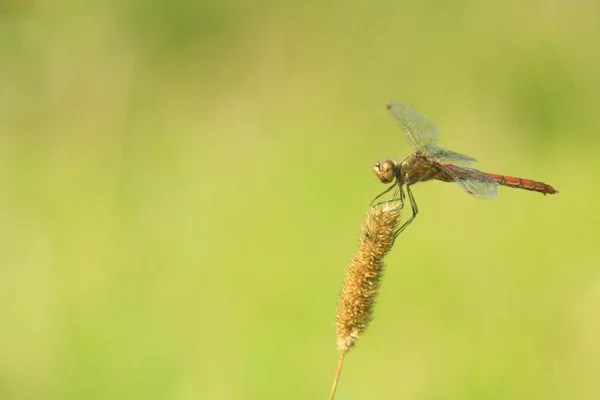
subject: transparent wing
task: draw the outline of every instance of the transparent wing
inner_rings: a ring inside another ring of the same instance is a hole
[[[398,101],[392,101],[386,106],[392,116],[402,127],[405,136],[410,145],[416,150],[427,153],[427,148],[436,144],[439,134],[437,127],[426,117],[408,105]]]
[[[440,167],[452,177],[456,183],[460,185],[463,190],[478,197],[487,198],[492,198],[496,196],[499,184],[495,179],[495,178],[483,172],[474,169],[451,165],[441,165]]]
[[[496,196],[499,184],[493,177],[480,171],[452,164],[467,165],[477,160],[471,157],[440,147],[436,145],[439,134],[437,127],[425,116],[406,104],[398,101],[392,101],[387,106],[388,111],[401,126],[407,140],[414,149],[420,151],[438,162],[438,166],[467,192],[479,197],[490,198]]]
[[[427,145],[425,149],[425,153],[433,158],[437,161],[441,163],[448,163],[457,164],[465,166],[469,165],[477,160],[476,159],[466,155],[454,152],[450,150],[434,145]]]

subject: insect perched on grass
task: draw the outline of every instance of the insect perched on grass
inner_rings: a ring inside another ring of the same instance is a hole
[[[403,208],[405,195],[403,187],[405,184],[413,215],[398,229],[397,234],[406,228],[414,219],[418,212],[418,208],[411,190],[410,186],[418,182],[435,179],[446,182],[456,182],[468,193],[479,197],[490,198],[496,196],[499,185],[539,192],[545,195],[558,193],[553,187],[544,183],[528,179],[482,172],[468,167],[476,159],[438,146],[437,141],[439,133],[437,127],[426,117],[408,105],[398,101],[393,101],[387,105],[387,109],[396,121],[400,123],[406,139],[415,151],[399,162],[384,158],[375,164],[374,173],[382,183],[393,183],[388,189],[376,197],[371,204],[385,194],[395,189],[392,200],[399,199]]]

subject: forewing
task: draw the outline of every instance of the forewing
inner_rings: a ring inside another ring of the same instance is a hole
[[[437,141],[439,134],[437,127],[425,116],[406,104],[398,101],[392,101],[387,105],[387,109],[393,117],[402,127],[405,136],[410,145],[416,150],[426,153],[428,146],[433,146]]]
[[[442,168],[453,178],[455,182],[459,184],[463,190],[478,197],[485,198],[492,198],[496,196],[499,184],[493,177],[480,171],[474,169],[461,167],[453,165],[445,165],[440,167]]]
[[[446,163],[457,164],[465,166],[469,165],[477,160],[476,159],[466,155],[454,152],[448,149],[443,148],[436,145],[428,145],[425,149],[425,153],[437,161],[441,163]]]

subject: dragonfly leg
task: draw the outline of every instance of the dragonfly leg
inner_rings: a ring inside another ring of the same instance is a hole
[[[404,200],[405,196],[403,188],[400,186],[399,185],[400,208],[403,209],[404,207]],[[408,186],[407,187],[408,189]]]
[[[411,190],[409,185],[407,185],[407,191],[412,210],[412,216],[399,228],[398,228],[394,234],[394,241],[398,236],[414,219],[418,213],[418,207],[415,201]],[[401,204],[403,209],[404,201],[404,193],[401,187]]]
[[[397,195],[396,190],[397,192],[398,186],[396,182],[393,184],[383,192],[374,198],[370,204],[370,206],[375,206],[392,201],[396,200]],[[378,203],[374,204],[376,200],[377,200],[392,190],[392,189],[396,189],[391,199],[378,202]]]

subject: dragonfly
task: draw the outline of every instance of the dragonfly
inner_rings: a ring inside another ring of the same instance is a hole
[[[481,198],[492,198],[496,196],[500,185],[514,188],[518,188],[538,192],[545,195],[559,193],[552,186],[545,183],[533,180],[484,172],[468,167],[477,160],[469,156],[455,152],[437,145],[439,132],[436,126],[427,117],[406,104],[398,101],[392,101],[387,105],[387,109],[391,115],[401,126],[405,137],[415,151],[399,162],[394,161],[386,157],[382,159],[374,165],[373,170],[379,181],[386,184],[393,183],[390,187],[379,195],[372,201],[371,205],[387,193],[394,190],[392,198],[383,202],[399,200],[402,208],[405,200],[404,185],[412,210],[412,215],[396,232],[396,236],[402,232],[415,218],[419,210],[410,187],[416,183],[435,179],[446,182],[456,182],[462,189],[468,193]]]

